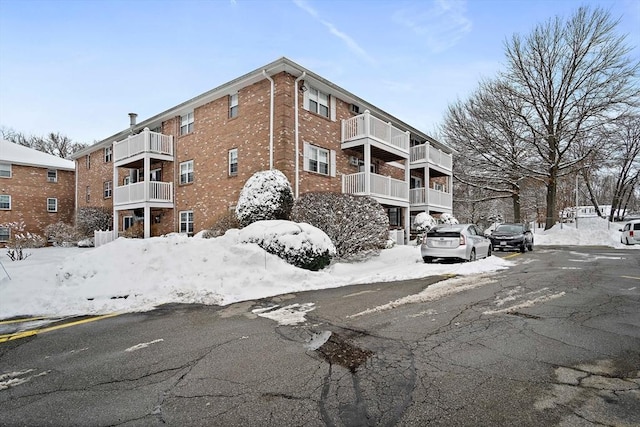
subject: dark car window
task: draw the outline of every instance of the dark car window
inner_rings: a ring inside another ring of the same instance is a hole
[[[640,223],[635,223],[637,224],[633,224],[633,229],[636,230],[640,230]]]
[[[436,229],[429,230],[427,234],[427,237],[458,237],[460,236],[460,232],[459,230],[448,228],[440,229]]]
[[[495,231],[497,232],[512,233],[523,233],[523,226],[519,225],[502,225],[497,227]]]

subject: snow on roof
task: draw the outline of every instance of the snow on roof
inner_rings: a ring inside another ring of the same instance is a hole
[[[20,165],[52,168],[66,170],[75,170],[75,162],[52,155],[2,139],[0,139],[0,162],[3,162]]]

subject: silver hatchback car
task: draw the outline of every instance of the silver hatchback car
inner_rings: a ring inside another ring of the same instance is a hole
[[[491,256],[493,250],[491,241],[481,233],[481,231],[473,224],[442,224],[436,226],[429,230],[423,240],[421,247],[421,255],[425,263],[429,263],[439,258],[450,259],[457,259],[465,261],[473,261],[479,258],[483,258]]]

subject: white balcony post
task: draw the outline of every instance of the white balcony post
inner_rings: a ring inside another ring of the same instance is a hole
[[[371,180],[371,151],[370,144],[367,140],[364,147],[364,162],[365,172],[364,170],[365,176],[365,194],[370,196],[371,186],[370,182]],[[365,115],[367,112],[365,110]]]
[[[364,113],[364,136],[366,137],[370,136],[370,112],[369,110],[365,110]]]
[[[143,131],[144,150],[145,152],[149,152],[150,150],[150,132],[149,128],[145,127]]]
[[[112,146],[112,161],[113,165],[112,176],[112,195],[111,199],[112,205],[112,214],[114,239],[118,237],[118,227],[119,223],[118,212],[116,209],[116,194],[118,183],[118,169],[115,165],[115,142]]]
[[[147,203],[146,205],[145,203],[144,212],[144,239],[149,238],[151,237],[150,233],[151,225],[150,212],[150,208]]]

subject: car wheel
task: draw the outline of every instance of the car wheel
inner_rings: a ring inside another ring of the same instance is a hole
[[[423,257],[424,264],[425,263],[431,263],[433,262],[433,258],[431,257]]]
[[[627,245],[631,245],[629,242],[628,238],[625,238],[626,242],[625,244]]]
[[[529,251],[533,251],[533,242],[529,244],[527,248]]]
[[[492,251],[493,251],[492,245],[489,245],[487,255],[487,257],[490,257],[492,255]]]
[[[472,262],[476,260],[476,254],[475,249],[472,249],[469,258],[468,262]]]
[[[520,248],[520,252],[523,253],[527,252],[526,251],[526,247],[525,243],[523,243]]]

